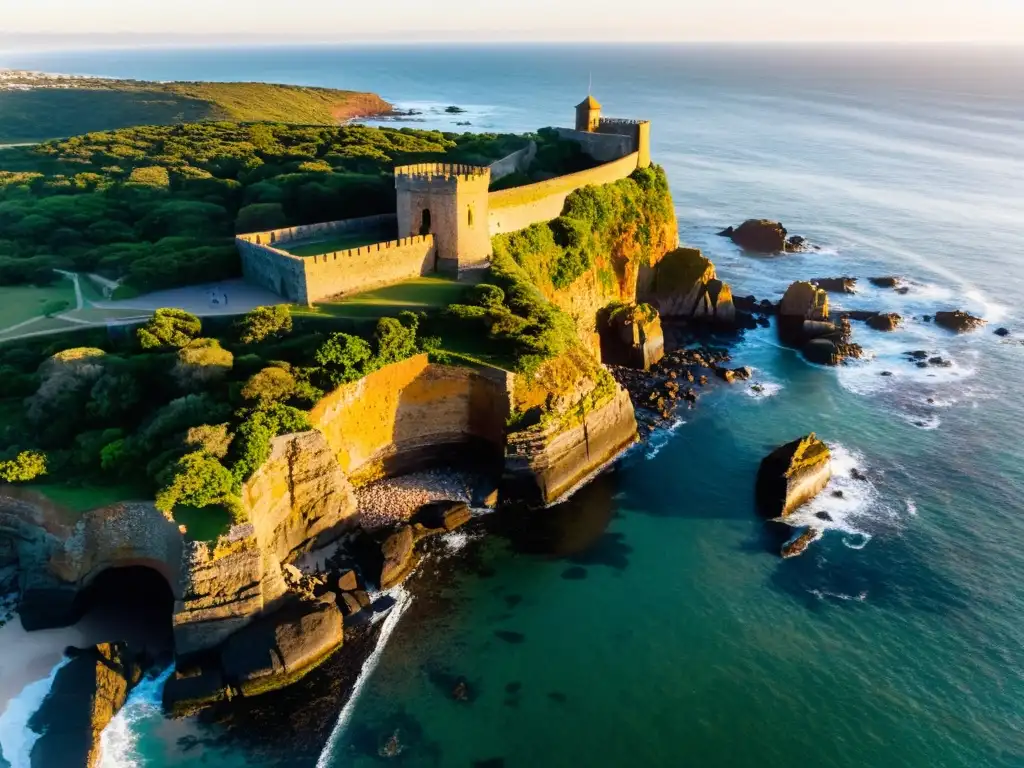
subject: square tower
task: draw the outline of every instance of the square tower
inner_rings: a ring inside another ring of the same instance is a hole
[[[600,117],[601,105],[592,95],[588,95],[587,98],[576,107],[576,123],[575,128],[578,131],[589,132],[597,132],[600,121]]]

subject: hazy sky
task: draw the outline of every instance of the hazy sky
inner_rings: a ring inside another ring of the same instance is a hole
[[[1024,42],[1024,0],[632,0],[311,0],[0,0],[1,32],[65,34],[141,32],[167,35],[198,34],[224,36],[279,34],[286,37],[322,40],[484,39],[489,40],[841,40],[930,41],[939,40]]]

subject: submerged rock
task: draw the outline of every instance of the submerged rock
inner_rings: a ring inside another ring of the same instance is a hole
[[[940,311],[935,314],[935,322],[940,326],[952,331],[959,333],[969,332],[977,329],[986,324],[986,321],[961,310],[953,311]]]
[[[812,527],[806,527],[796,537],[786,542],[783,546],[780,552],[781,556],[786,559],[801,555],[807,548],[812,543],[822,536],[822,531]]]
[[[882,288],[892,288],[894,289],[898,287],[900,283],[900,278],[895,276],[881,276],[879,277],[869,277],[868,280],[874,286]]]
[[[855,294],[857,278],[849,277],[833,277],[831,278],[818,278],[811,280],[811,283],[828,292],[833,293]]]
[[[894,331],[902,322],[902,317],[896,313],[877,313],[866,319],[866,324],[873,329],[881,331]]]
[[[806,502],[815,497],[827,484],[831,476],[831,457],[829,448],[812,433],[777,448],[762,461],[757,474],[756,493],[758,506],[762,514],[770,518],[784,517]]]
[[[997,335],[1001,337],[1005,337],[1010,335],[1009,329],[1004,327],[1000,327],[993,332]]]

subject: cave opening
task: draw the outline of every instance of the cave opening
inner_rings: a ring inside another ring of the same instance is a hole
[[[76,598],[76,611],[81,617],[79,627],[92,642],[125,641],[134,649],[145,651],[155,658],[174,651],[172,620],[174,606],[174,596],[167,578],[153,567],[142,565],[110,567],[98,574]]]

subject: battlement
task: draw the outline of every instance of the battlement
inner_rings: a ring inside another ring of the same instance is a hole
[[[448,179],[471,180],[490,175],[490,168],[466,164],[444,163],[421,163],[395,167],[394,172],[396,180],[401,179],[424,180]]]
[[[600,118],[599,122],[599,126],[607,125],[612,126],[620,125],[627,126],[638,126],[643,124],[647,124],[651,121],[645,120],[619,118]]]
[[[433,246],[434,236],[430,234],[403,238],[395,240],[371,244],[354,248],[312,256],[306,258],[314,264],[324,264],[342,259],[364,256],[382,252],[386,255],[390,250],[423,244]]]

